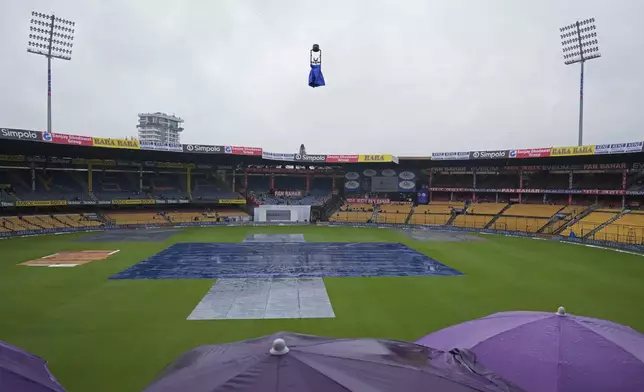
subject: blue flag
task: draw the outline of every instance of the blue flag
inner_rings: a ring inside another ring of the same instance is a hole
[[[311,69],[309,75],[309,86],[314,88],[316,87],[325,86],[325,82],[324,77],[321,70],[321,64],[311,64]]]

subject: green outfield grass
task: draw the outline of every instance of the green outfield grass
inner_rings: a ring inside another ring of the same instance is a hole
[[[103,243],[73,242],[78,234],[0,240],[0,339],[22,347],[49,360],[51,369],[70,392],[140,391],[169,362],[181,353],[198,345],[233,341],[284,330],[332,336],[357,337],[383,337],[404,340],[413,340],[442,327],[499,311],[518,310],[555,311],[560,304],[572,313],[613,320],[644,331],[644,257],[605,250],[546,241],[485,235],[485,242],[455,243],[418,242],[392,230],[365,228],[310,227],[232,227],[187,229],[163,243]],[[239,242],[249,233],[304,233],[306,241],[401,242],[463,272],[465,276],[390,278],[326,278],[325,283],[336,314],[336,319],[293,320],[187,321],[186,317],[212,285],[214,280],[159,280],[107,281],[108,277],[179,241]],[[84,249],[120,249],[111,259],[73,268],[49,268],[18,266],[20,262],[62,251]]]

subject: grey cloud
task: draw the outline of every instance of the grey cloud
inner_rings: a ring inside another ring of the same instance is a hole
[[[432,151],[571,145],[577,142],[578,66],[563,66],[557,28],[580,18],[596,16],[604,58],[587,63],[585,140],[589,143],[619,142],[642,139],[644,84],[642,77],[644,28],[637,18],[644,13],[644,3],[636,0],[523,2],[510,0],[372,1],[184,1],[33,1],[11,1],[0,17],[1,84],[5,93],[0,95],[0,125],[21,128],[44,129],[46,117],[46,60],[25,52],[31,10],[51,11],[77,22],[77,38],[72,62],[53,61],[53,119],[54,131],[101,136],[135,136],[136,113],[144,111],[167,111],[185,118],[185,142],[258,146],[273,151],[293,151],[303,142],[310,153],[392,153],[400,155],[427,155]],[[327,87],[312,89],[307,86],[309,47],[318,42],[323,50]]]

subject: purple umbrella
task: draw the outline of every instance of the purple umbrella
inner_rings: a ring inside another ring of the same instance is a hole
[[[503,312],[443,329],[420,339],[416,343],[444,350],[457,348],[471,349],[485,366],[530,392],[640,392],[644,391],[644,335],[628,327],[613,322],[565,314],[565,308],[560,307],[557,313],[535,312]]]
[[[394,341],[369,339],[335,339],[284,332],[255,339],[228,344],[202,346],[187,352],[167,367],[144,391],[149,392],[249,392],[253,391],[288,392],[413,392],[417,391],[440,392],[470,392],[474,391],[497,392],[514,392],[522,390],[488,371],[475,361],[475,357],[466,351],[462,352],[446,353],[411,343]]]
[[[23,392],[66,392],[49,370],[44,359],[29,353],[19,348],[0,341],[0,391]]]

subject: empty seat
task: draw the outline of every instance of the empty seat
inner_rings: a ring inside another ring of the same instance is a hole
[[[549,218],[562,209],[563,206],[556,205],[534,204],[514,204],[507,209],[503,214],[505,216],[537,217]]]
[[[470,205],[467,210],[468,214],[494,215],[499,213],[508,205],[505,203],[476,203]]]

